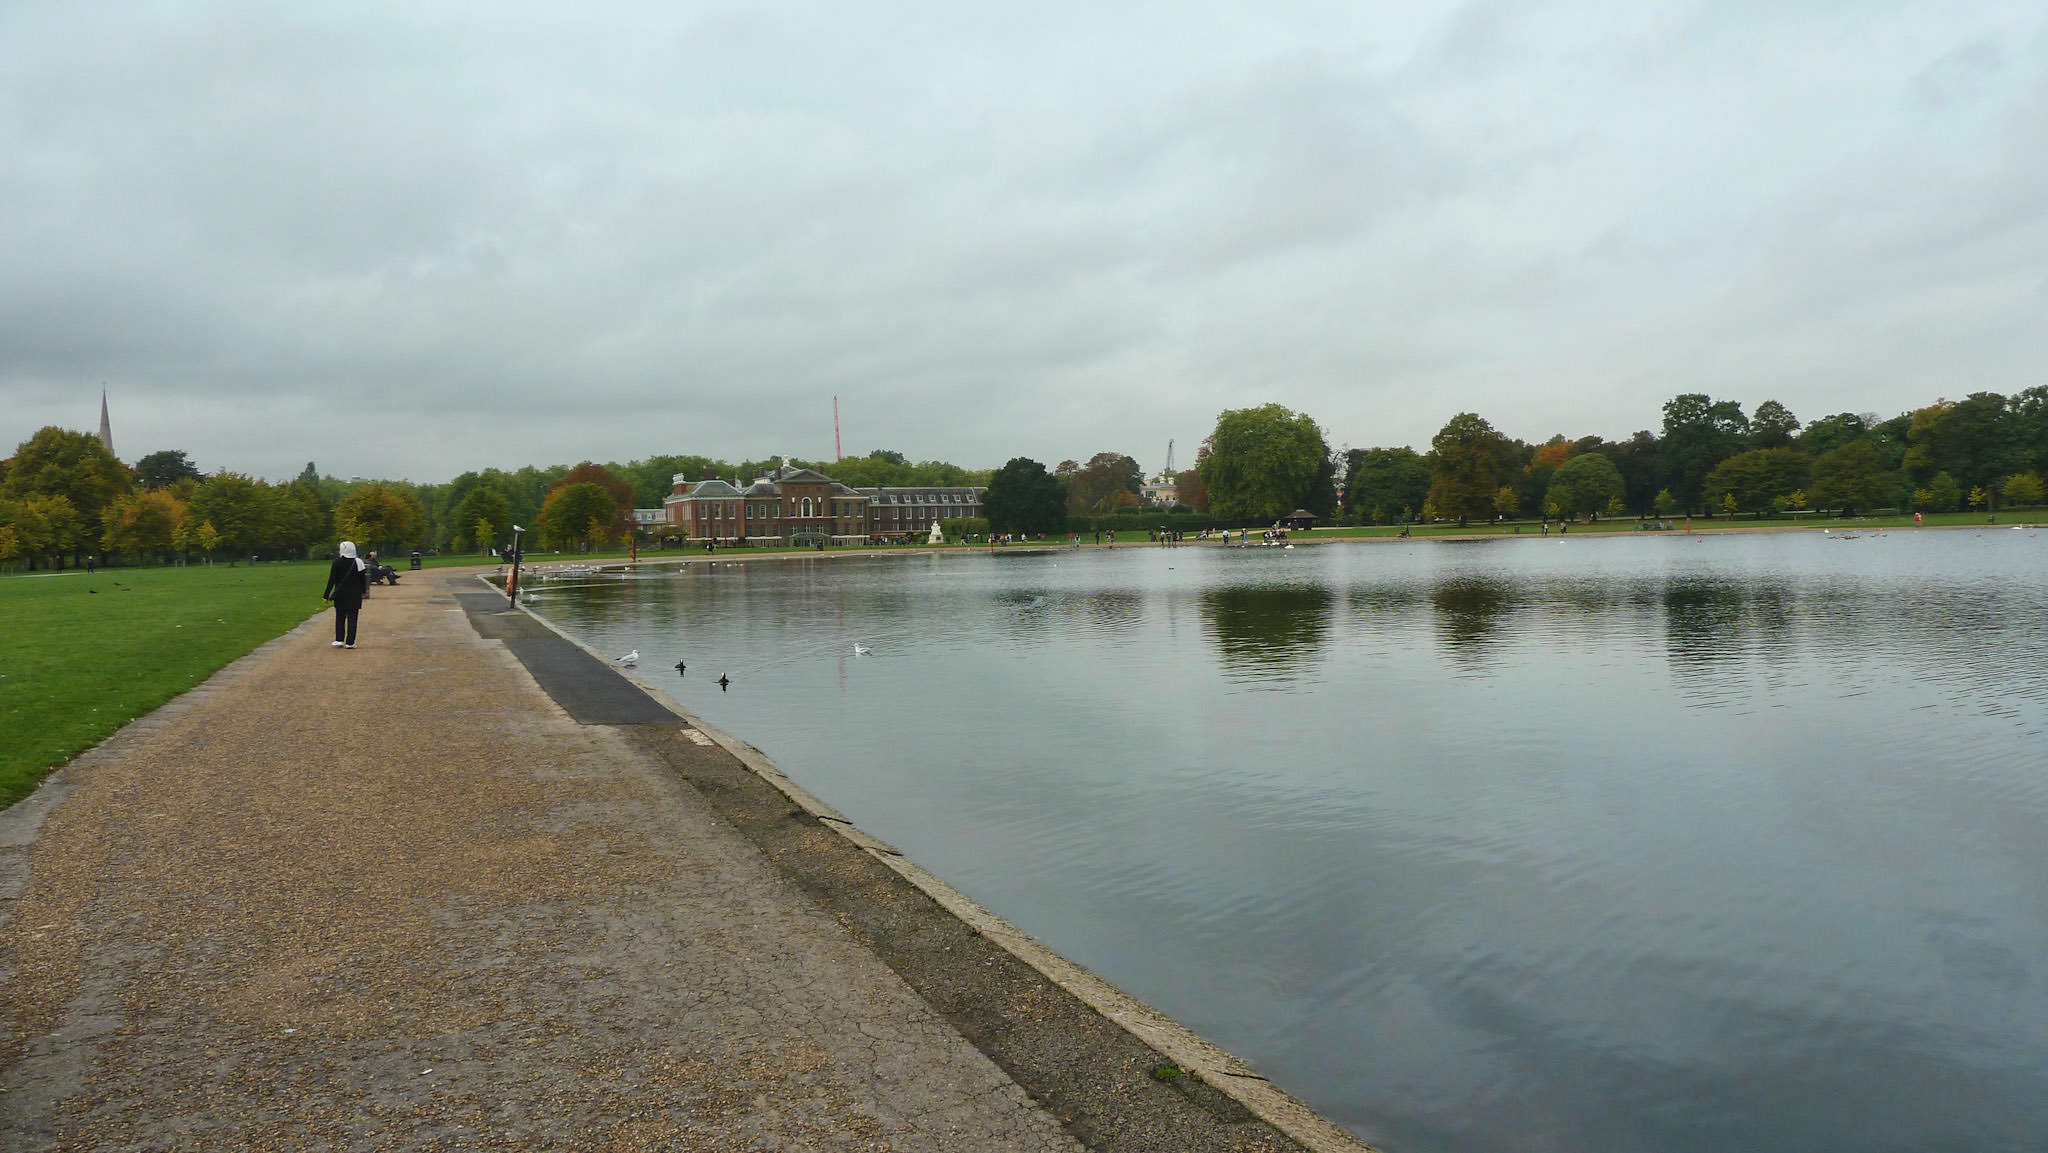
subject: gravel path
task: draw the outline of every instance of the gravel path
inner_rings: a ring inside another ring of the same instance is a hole
[[[85,756],[0,822],[0,1149],[439,1148],[1038,1150],[1079,1148],[1055,1121],[634,738],[609,726],[575,724],[497,641],[480,639],[439,579],[412,579],[366,603],[359,650],[333,650],[325,617],[264,648]]]

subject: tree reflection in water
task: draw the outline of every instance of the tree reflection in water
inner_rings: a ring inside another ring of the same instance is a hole
[[[1216,587],[1201,593],[1202,620],[1220,658],[1226,679],[1276,688],[1290,687],[1319,667],[1329,632],[1334,596],[1328,586],[1264,585]]]
[[[1431,601],[1437,615],[1438,635],[1448,657],[1462,666],[1468,667],[1484,663],[1506,617],[1517,605],[1512,584],[1490,577],[1463,575],[1439,581],[1431,589]]]

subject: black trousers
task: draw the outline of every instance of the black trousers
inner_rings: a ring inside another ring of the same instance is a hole
[[[335,602],[335,640],[351,645],[355,644],[358,618],[361,606],[359,601],[354,603]]]

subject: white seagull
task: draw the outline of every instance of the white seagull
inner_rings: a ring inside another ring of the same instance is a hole
[[[635,665],[639,658],[637,648],[627,654],[616,658],[616,663],[622,666],[630,667]]]
[[[863,644],[856,643],[853,648],[854,654],[858,656],[869,655],[872,651],[869,647]]]

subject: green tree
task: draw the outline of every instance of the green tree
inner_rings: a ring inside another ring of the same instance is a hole
[[[459,528],[450,541],[451,547],[459,551],[484,552],[495,542],[507,537],[512,521],[508,502],[501,494],[489,488],[478,487],[473,489],[453,509],[448,519]]]
[[[332,538],[332,509],[318,483],[307,481],[303,476],[287,484],[271,489],[272,514],[265,544],[292,556],[303,558],[309,555],[314,545]]]
[[[1655,435],[1647,430],[1639,430],[1627,441],[1603,445],[1600,451],[1614,461],[1624,480],[1624,504],[1639,515],[1647,515],[1654,509],[1661,482],[1661,443]]]
[[[1623,494],[1623,480],[1617,467],[1607,457],[1596,452],[1588,452],[1568,458],[1552,475],[1547,492],[1547,500],[1567,515],[1597,514]]]
[[[1490,518],[1493,513],[1493,501],[1499,486],[1499,455],[1503,439],[1488,422],[1473,413],[1460,413],[1447,422],[1432,440],[1430,463],[1432,481],[1428,499],[1437,515],[1463,522],[1469,518]]]
[[[1704,488],[1708,496],[1717,500],[1733,495],[1736,511],[1761,514],[1775,510],[1777,500],[1807,486],[1812,472],[1812,463],[1805,455],[1791,448],[1779,447],[1739,453],[1721,462],[1705,477]]]
[[[1942,472],[1936,475],[1928,486],[1930,499],[1929,508],[1934,511],[1955,511],[1960,508],[1963,497],[1960,483],[1950,473]]]
[[[1802,424],[1787,407],[1775,400],[1767,400],[1758,405],[1749,422],[1750,444],[1758,449],[1786,448],[1791,446]]]
[[[2000,492],[2006,504],[2010,506],[2028,506],[2041,504],[2044,500],[2044,485],[2042,477],[2035,472],[2012,474],[2001,483]]]
[[[1886,467],[1875,444],[1867,438],[1848,441],[1819,455],[1812,462],[1809,496],[1816,507],[1837,509],[1844,516],[1855,515],[1858,511],[1886,505],[1896,483],[1894,474]]]
[[[1738,402],[1716,401],[1705,394],[1681,394],[1664,405],[1662,447],[1665,474],[1686,511],[1700,508],[1706,475],[1720,462],[1740,451],[1749,426]]]
[[[1066,515],[1066,489],[1060,479],[1048,473],[1042,463],[1018,456],[993,473],[983,497],[983,505],[992,533],[1054,533],[1064,524]]]
[[[1428,498],[1431,481],[1429,462],[1410,447],[1354,449],[1345,454],[1344,514],[1347,521],[1353,523],[1387,524],[1412,519]]]
[[[425,511],[419,499],[410,491],[386,482],[366,482],[352,487],[336,504],[332,513],[336,537],[356,542],[362,551],[394,552],[409,548],[421,542],[427,526]]]
[[[612,499],[613,514],[603,536],[607,539],[630,539],[635,527],[634,512],[635,493],[632,487],[601,466],[585,460],[569,470],[553,488],[557,489],[578,484],[589,483],[600,485]]]
[[[1872,422],[1857,414],[1841,413],[1819,419],[1806,426],[1799,438],[1799,447],[1816,458],[1829,451],[1870,436]]]
[[[550,492],[537,520],[544,546],[550,548],[576,547],[594,541],[604,534],[592,532],[593,521],[601,527],[616,524],[617,506],[615,498],[604,486],[593,482],[584,482],[556,487]]]
[[[2038,475],[2048,473],[2048,384],[2025,389],[2009,400],[2013,436],[2030,458],[2024,468]]]
[[[201,480],[204,476],[192,463],[183,451],[163,450],[146,455],[136,462],[134,469],[137,483],[144,488],[166,488],[184,479]]]
[[[4,481],[0,483],[0,497],[61,496],[67,501],[77,524],[70,543],[58,551],[76,551],[96,545],[102,533],[102,512],[115,498],[133,490],[133,479],[128,469],[104,448],[97,436],[47,426],[18,447]]]
[[[1327,521],[1335,516],[1335,469],[1323,433],[1314,420],[1276,403],[1259,407],[1225,411],[1218,416],[1215,430],[1203,445],[1209,450],[1201,465],[1201,477],[1212,515],[1228,520],[1265,524],[1275,522],[1297,509],[1306,510]]]
[[[203,480],[190,501],[189,517],[210,525],[217,536],[216,547],[226,547],[234,561],[249,555],[270,536],[272,509],[268,486],[242,474],[223,471]]]
[[[611,464],[607,468],[620,479],[630,484],[634,495],[632,507],[658,507],[673,490],[675,476],[683,475],[692,480],[731,476],[735,470],[724,461],[693,455],[661,455],[633,461],[625,465]],[[452,495],[451,502],[459,502],[466,493],[458,492]]]
[[[2031,454],[2018,438],[2024,423],[2001,394],[1980,391],[1959,402],[1941,402],[1913,412],[1908,432],[1904,468],[1917,481],[1925,483],[1936,473],[1949,473],[1960,486],[1986,486],[2029,465]]]
[[[1653,510],[1660,516],[1670,516],[1679,512],[1681,507],[1677,497],[1666,488],[1658,491],[1653,501]]]

